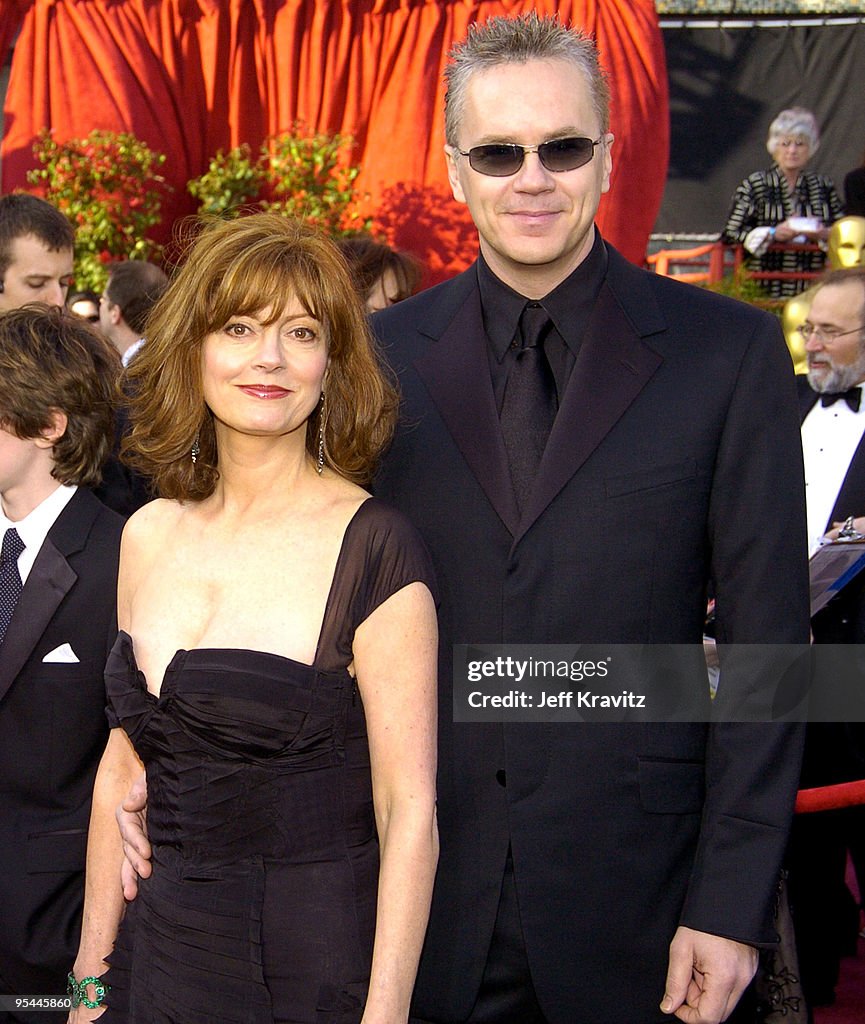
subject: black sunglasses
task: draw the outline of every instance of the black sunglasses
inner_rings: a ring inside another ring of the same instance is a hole
[[[496,143],[477,146],[467,151],[456,150],[460,156],[468,156],[471,168],[484,175],[500,177],[513,175],[520,169],[527,153],[536,152],[542,165],[551,172],[563,172],[573,170],[585,165],[593,158],[595,147],[601,142],[601,138],[594,141],[586,137],[568,137],[548,141],[535,146],[524,146],[508,143]]]

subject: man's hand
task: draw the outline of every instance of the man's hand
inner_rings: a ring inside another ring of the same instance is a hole
[[[838,539],[841,529],[845,526],[845,522],[837,521],[833,523],[833,528],[827,532],[826,536],[832,540]],[[854,517],[852,524],[852,528],[858,533],[865,533],[865,516]]]
[[[757,951],[754,947],[729,939],[679,926],[671,944],[665,994],[660,1006],[663,1012],[673,1014],[687,1024],[719,1024],[727,1019],[756,972],[758,959]]]
[[[121,881],[125,900],[132,900],[137,896],[139,877],[146,878],[150,876],[152,868],[150,861],[152,850],[146,834],[146,809],[147,797],[146,776],[143,772],[133,785],[124,801],[117,809],[116,816],[122,839],[125,858],[121,868]]]

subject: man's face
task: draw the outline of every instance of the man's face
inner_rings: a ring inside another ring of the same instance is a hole
[[[808,363],[808,379],[813,389],[821,393],[833,393],[846,390],[865,380],[865,347],[863,326],[865,310],[865,289],[860,281],[848,281],[820,287],[812,300],[808,321],[816,330],[805,340]]]
[[[51,250],[39,239],[32,235],[25,235],[12,240],[10,247],[11,261],[3,276],[3,290],[0,294],[0,312],[18,308],[30,302],[41,302],[57,306],[63,306],[73,275],[73,251],[68,249]]]
[[[486,176],[472,169],[467,158],[447,148],[449,177],[455,199],[467,204],[480,236],[481,252],[492,270],[505,282],[525,296],[539,299],[562,281],[587,256],[594,239],[593,222],[601,194],[609,189],[612,135],[605,135],[588,163],[571,171],[553,172],[543,167],[537,153],[527,153],[519,170],[507,177]],[[563,61],[533,61],[521,64],[505,64],[474,74],[466,87],[463,116],[459,127],[458,148],[465,151],[482,144],[510,142],[528,147],[559,138],[582,136],[595,140],[602,134],[586,79],[577,68]]]

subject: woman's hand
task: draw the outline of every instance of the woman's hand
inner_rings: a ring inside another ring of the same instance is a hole
[[[786,243],[792,240],[795,236],[796,232],[793,231],[785,220],[776,225],[774,231],[774,240],[779,243]]]

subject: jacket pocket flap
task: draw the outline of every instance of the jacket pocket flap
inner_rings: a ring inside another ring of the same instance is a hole
[[[27,873],[65,872],[84,871],[86,858],[87,828],[82,829],[68,829],[54,832],[32,833],[28,836],[27,847]]]

